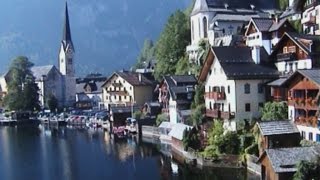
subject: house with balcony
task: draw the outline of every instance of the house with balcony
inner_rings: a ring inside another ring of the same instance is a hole
[[[320,62],[319,60],[320,56],[320,40],[318,36],[312,35],[307,35],[295,33],[285,33],[282,37],[270,56],[270,60],[274,63],[280,73],[280,78],[268,84],[271,89],[271,94],[270,98],[274,101],[287,101],[287,89],[282,86],[287,77],[291,74],[297,70],[301,69],[305,69],[320,68]]]
[[[227,0],[223,1],[209,0],[196,0],[190,17],[191,33],[191,44],[187,46],[186,50],[189,56],[190,61],[196,62],[201,55],[202,51],[199,47],[199,42],[203,39],[209,40],[210,44],[213,46],[216,38],[223,36],[239,34],[246,24],[254,17],[269,17],[273,13],[277,12],[277,5],[276,0],[271,0],[267,1],[263,0],[241,0],[243,1],[235,0]]]
[[[172,124],[180,123],[184,123],[187,118],[191,115],[191,105],[195,92],[195,88],[197,81],[194,75],[172,75],[170,76],[164,76],[159,86],[159,101],[162,106],[162,113],[166,114]]]
[[[80,83],[77,83],[76,88],[76,107],[80,109],[103,109],[102,96],[102,87],[101,87],[104,82],[100,81],[93,81],[92,79],[92,81]]]
[[[205,94],[206,116],[210,118],[224,120],[224,127],[232,130],[236,130],[236,124],[237,120],[248,120],[260,117],[259,107],[262,107],[266,99],[265,94],[265,84],[271,80],[278,78],[278,72],[268,61],[268,56],[264,48],[255,49],[251,49],[248,47],[212,47],[207,56],[205,63],[200,72],[199,81],[205,84]]]
[[[272,49],[278,42],[285,32],[289,32],[294,31],[294,29],[286,18],[282,19],[279,19],[276,17],[272,18],[252,18],[249,23],[247,29],[245,33],[246,41],[246,45],[250,47],[264,47],[268,53],[269,54],[271,54]]]
[[[307,0],[309,1],[304,1],[306,2],[302,13],[301,23],[303,26],[303,30],[305,34],[316,35],[320,35],[320,31],[319,27],[320,21],[319,23],[320,13],[319,15],[320,7],[320,1],[318,0]]]
[[[116,71],[103,83],[102,88],[103,94],[102,92],[102,97],[104,105],[109,111],[111,107],[124,106],[133,106],[131,105],[142,106],[146,102],[152,101],[154,89],[153,82],[146,78],[143,74],[134,72],[126,71]]]
[[[320,142],[320,122],[319,124],[320,118],[320,69],[311,69],[309,70],[299,70],[294,73],[285,81],[283,85],[288,89],[288,118],[294,122],[297,126],[301,134],[303,139]]]

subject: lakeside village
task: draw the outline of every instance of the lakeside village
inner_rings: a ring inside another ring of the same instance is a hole
[[[34,66],[24,57],[19,57],[13,61],[11,67],[0,79],[1,105],[6,111],[2,117],[2,123],[13,121],[7,116],[11,110],[32,110],[49,109],[44,111],[38,111],[38,119],[45,123],[61,125],[86,125],[92,127],[103,127],[118,138],[124,138],[131,133],[139,133],[144,140],[171,145],[171,151],[175,158],[192,165],[203,167],[218,167],[246,169],[259,175],[264,179],[320,179],[320,160],[320,129],[320,28],[320,2],[316,0],[300,1],[289,0],[284,8],[278,8],[276,1],[230,0],[223,2],[212,0],[196,0],[189,12],[178,12],[171,16],[155,47],[156,55],[146,61],[140,62],[139,66],[129,71],[124,70],[116,71],[108,78],[98,74],[91,74],[81,79],[75,76],[74,59],[75,51],[71,36],[68,9],[66,4],[63,34],[59,55],[59,65]],[[190,25],[184,29],[184,24],[176,26],[170,24],[184,19]],[[183,35],[175,33],[190,28]],[[179,59],[170,54],[183,54]],[[19,117],[16,123],[24,122]],[[36,89],[37,94],[29,93]],[[61,115],[52,116],[53,112]],[[183,46],[181,52],[177,48]]]

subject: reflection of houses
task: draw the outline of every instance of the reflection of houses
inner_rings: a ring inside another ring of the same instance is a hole
[[[88,82],[82,83],[77,84],[76,104],[76,107],[82,109],[89,109],[93,108],[97,109],[101,109],[102,101],[102,87],[103,82],[97,82],[92,81]]]
[[[293,175],[297,170],[297,165],[301,160],[307,161],[311,161],[315,160],[319,157],[320,153],[319,147],[313,146],[311,147],[304,147],[286,148],[270,149],[266,149],[264,153],[260,157],[258,162],[261,163],[261,178],[264,180],[284,180],[293,179]]]
[[[260,154],[266,149],[282,148],[295,147],[300,146],[300,135],[299,131],[296,126],[292,121],[287,120],[277,121],[279,120],[275,121],[268,121],[260,122],[259,121],[258,126],[260,130],[261,138],[261,144]]]
[[[301,134],[303,139],[320,142],[319,118],[320,116],[320,69],[312,69],[310,70],[298,70],[292,75],[284,82],[284,86],[288,89],[288,115],[289,119],[293,121],[297,126]]]
[[[287,19],[269,18],[252,18],[249,24],[245,34],[246,38],[246,42],[247,46],[256,48],[257,47],[264,47],[266,51],[270,54],[273,47],[277,44],[279,40],[285,32],[289,32],[294,30]]]
[[[205,62],[198,79],[205,84],[205,94],[206,116],[211,118],[227,120],[248,120],[260,117],[259,107],[261,107],[265,101],[265,83],[278,77],[278,72],[269,66],[267,53],[263,48],[251,50],[249,47],[212,47],[208,54]],[[236,124],[228,122],[227,125],[234,130]]]
[[[171,76],[164,76],[164,78],[160,84],[159,89],[159,101],[162,105],[162,112],[166,114],[169,118],[171,123],[175,124],[183,121],[182,117],[186,119],[186,116],[190,116],[190,113],[186,115],[187,112],[184,110],[189,110],[195,93],[195,86],[197,81],[193,75],[173,75]]]
[[[153,83],[142,74],[133,72],[125,71],[120,71],[112,74],[112,76],[107,79],[102,86],[103,90],[103,102],[106,108],[110,111],[110,107],[121,106],[129,106],[133,103],[141,107],[145,102],[151,101],[153,96]]]
[[[271,86],[271,96],[272,100],[277,101],[285,101],[287,98],[287,91],[285,88],[281,88],[281,86],[286,79],[288,75],[299,69],[308,69],[320,67],[320,62],[318,61],[320,53],[319,47],[320,43],[318,36],[298,34],[296,33],[285,33],[276,46],[270,57],[274,61],[275,65],[282,76],[280,79],[270,83],[269,86]]]

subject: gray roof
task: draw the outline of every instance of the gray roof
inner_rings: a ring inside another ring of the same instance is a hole
[[[164,76],[164,80],[166,83],[169,89],[170,94],[174,100],[176,100],[178,94],[185,94],[190,92],[194,92],[194,86],[196,85],[197,81],[193,75],[183,75],[179,76],[177,75],[173,75],[171,76]],[[191,101],[187,101],[190,103],[191,103]],[[192,89],[191,90],[191,91],[188,90]]]
[[[273,135],[286,134],[292,134],[299,133],[299,131],[294,123],[288,120],[285,120],[281,121],[268,121],[260,122],[259,121],[258,126],[262,135],[265,136]]]
[[[259,31],[264,32],[269,31],[270,28],[273,24],[273,19],[269,18],[252,18],[252,19]]]
[[[252,17],[261,17],[257,14],[240,14],[234,13],[236,14],[217,14],[212,20],[212,22],[219,21],[236,21],[245,22],[249,22]]]
[[[76,84],[76,92],[77,94],[82,93],[84,93],[84,87],[86,83],[80,83]]]
[[[251,53],[251,49],[248,47],[228,47],[212,47],[213,51],[220,63],[228,79],[274,79],[278,77],[278,71],[274,68],[271,67],[267,57],[264,57],[265,52],[264,54],[261,50],[260,56],[261,54],[261,63],[256,65],[252,59]],[[261,49],[264,50],[264,48]]]
[[[288,78],[280,78],[278,79],[273,81],[267,84],[270,86],[282,86],[283,84],[287,79]]]
[[[122,106],[112,107],[111,105],[110,110],[111,113],[112,111],[112,114],[118,114],[127,113],[131,113],[132,109],[132,107],[130,106]],[[135,106],[133,107],[133,111],[135,111],[139,110],[139,107]]]
[[[111,80],[113,76],[119,76],[125,80],[126,81],[133,86],[153,86],[153,82],[146,77],[143,73],[140,73],[128,71],[122,70],[124,71],[118,71],[112,74],[100,87],[104,86],[106,84]],[[139,77],[139,75],[141,77],[141,81]]]
[[[269,32],[276,31],[288,20],[285,18],[283,19],[278,20],[277,24],[276,22],[273,23],[269,30]]]
[[[179,124],[174,124],[171,131],[170,130],[169,136],[173,137],[179,140],[182,140],[183,138],[183,133],[185,129],[189,129],[193,127],[184,124],[178,123]]]
[[[163,122],[159,125],[159,128],[171,129],[172,127],[174,125],[169,122],[165,122],[167,121]]]
[[[47,65],[45,66],[33,66],[31,69],[32,72],[34,77],[35,77],[36,80],[42,80],[40,79],[44,76],[48,76],[48,75],[53,68],[57,68],[53,65]]]
[[[312,161],[316,159],[319,155],[318,151],[319,147],[315,146],[311,146],[313,147],[300,147],[290,148],[270,149],[266,149],[265,152],[269,159],[273,169],[276,173],[291,172],[296,172],[297,170],[296,166],[299,162],[303,160],[306,161]],[[260,159],[261,161],[261,156]]]
[[[171,78],[177,83],[196,83],[197,81],[194,75],[172,75]]]
[[[236,8],[251,9],[250,5],[254,5],[255,7],[255,9],[274,9],[277,7],[276,2],[275,0],[266,1],[264,0],[225,0],[206,0],[207,3],[209,7],[224,7],[225,4],[228,4],[229,8],[232,9]]]
[[[319,86],[320,86],[320,69],[310,69],[308,70],[298,70],[298,72],[305,76],[310,80],[311,80]]]

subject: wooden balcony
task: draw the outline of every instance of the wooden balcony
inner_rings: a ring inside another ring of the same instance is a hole
[[[310,98],[304,99],[306,98],[295,98],[289,97],[288,100],[288,105],[293,106],[296,108],[301,109],[318,110],[319,106],[319,104],[317,102],[318,100],[314,98],[308,97]]]
[[[279,53],[281,54],[277,54],[277,61],[293,61],[297,59],[296,53]]]
[[[205,98],[208,99],[212,99],[216,101],[222,100],[226,100],[225,92],[206,92],[205,94]]]
[[[234,113],[227,112],[223,112],[219,110],[214,110],[216,109],[212,110],[208,109],[206,111],[206,116],[208,117],[222,119],[232,119],[236,116],[235,115]]]
[[[318,118],[315,116],[309,117],[305,117],[301,116],[297,118],[296,117],[295,122],[298,126],[299,125],[305,126],[318,127]]]

